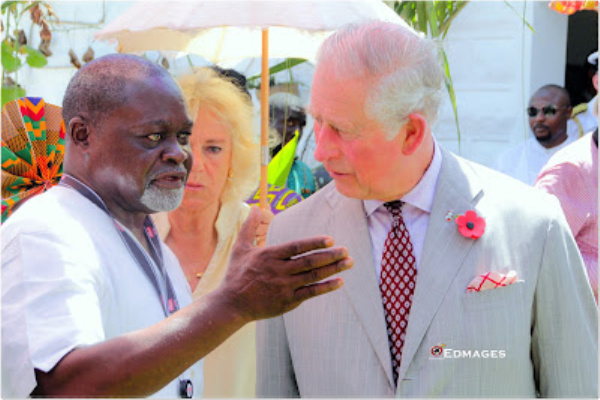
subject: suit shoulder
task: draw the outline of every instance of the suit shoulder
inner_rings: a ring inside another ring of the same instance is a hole
[[[274,221],[302,218],[312,218],[321,211],[324,205],[326,205],[330,197],[337,195],[334,182],[331,182],[307,198],[287,209],[281,212],[275,216]]]
[[[498,207],[509,208],[517,215],[526,214],[526,215],[545,214],[547,215],[549,211],[554,211],[560,206],[557,199],[541,190],[522,182],[507,175],[472,161],[459,157],[459,162],[463,164],[464,168],[468,168],[477,176],[484,193],[486,200],[495,203]]]

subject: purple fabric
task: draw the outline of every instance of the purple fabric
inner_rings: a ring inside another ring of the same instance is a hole
[[[295,192],[285,187],[281,187],[270,185],[268,185],[267,201],[274,215],[296,204],[302,200],[301,196]],[[246,200],[246,204],[252,205],[259,204],[260,191],[258,189],[253,196]]]

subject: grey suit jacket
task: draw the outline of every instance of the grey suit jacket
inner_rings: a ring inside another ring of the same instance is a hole
[[[381,296],[374,267],[366,217],[361,201],[344,197],[331,184],[301,203],[278,215],[269,228],[268,243],[273,244],[320,234],[332,235],[338,245],[346,246],[356,263],[352,269],[341,274],[345,284],[341,290],[308,301],[284,316],[260,322],[258,326],[257,396],[262,397],[490,397],[597,397],[597,311],[582,261],[557,199],[443,150],[443,161],[428,227],[404,347],[397,388],[393,383],[391,361]],[[518,282],[506,287],[474,293],[465,293],[469,282],[480,274],[505,268],[518,271]],[[454,222],[444,219],[448,211],[460,214],[472,209],[486,219],[486,232],[475,241],[461,236]],[[434,355],[433,347],[442,349],[441,355]]]

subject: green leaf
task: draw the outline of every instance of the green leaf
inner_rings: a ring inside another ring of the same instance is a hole
[[[3,84],[1,91],[1,96],[2,108],[7,103],[18,98],[26,96],[26,91],[22,88],[18,86],[4,86]]]
[[[533,28],[521,14],[507,1],[504,1],[504,3],[516,13],[522,20],[523,24],[524,24],[530,29],[532,33],[535,33],[535,31]]]
[[[269,70],[269,74],[271,75],[278,72],[288,69],[289,69],[295,66],[303,63],[307,61],[306,59],[293,58],[289,58],[276,65],[271,67]]]
[[[6,72],[12,72],[20,68],[22,64],[20,59],[15,56],[14,48],[6,41],[3,40],[1,50],[1,62],[2,66]]]
[[[3,39],[2,42],[1,46],[2,52],[11,52],[11,53],[15,51],[15,48],[9,43],[8,39]]]
[[[444,69],[446,77],[446,86],[451,102],[454,114],[457,131],[458,140],[459,148],[460,153],[461,135],[456,101],[456,97],[451,76],[447,56],[443,48],[440,47],[440,51],[442,56],[442,60],[444,65]]]
[[[38,68],[42,68],[47,64],[47,60],[45,56],[38,50],[32,47],[27,45],[26,50],[28,55],[26,61],[31,67]]]
[[[439,36],[438,25],[438,17],[435,11],[434,7],[435,7],[433,3],[429,1],[423,3],[425,3],[425,8],[427,16],[427,19],[429,23],[429,27],[431,32],[432,37],[436,38]]]
[[[409,2],[402,2],[399,9],[399,13],[400,17],[404,19],[411,27],[416,28],[416,6],[414,0]]]
[[[283,70],[290,69],[295,66],[303,63],[308,61],[306,59],[292,58],[288,58],[282,62],[275,65],[269,68],[269,75],[272,75]],[[262,74],[258,74],[251,77],[247,78],[247,81],[252,81],[260,78]]]
[[[450,25],[454,19],[460,12],[470,1],[458,1],[456,2],[452,2],[453,6],[450,10],[447,18],[440,24],[439,31],[442,32],[442,38],[446,37]]]
[[[1,8],[2,13],[4,13],[6,9],[14,4],[18,4],[20,2],[18,1],[6,1],[2,3]]]
[[[426,2],[422,1],[417,1],[416,4],[417,20],[418,26],[415,27],[419,30],[419,31],[424,33],[426,36],[428,32],[427,27],[428,18],[427,17]]]

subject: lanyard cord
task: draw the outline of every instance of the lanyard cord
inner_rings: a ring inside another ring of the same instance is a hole
[[[105,212],[113,221],[120,236],[130,253],[152,284],[160,300],[166,318],[180,308],[173,287],[172,283],[165,269],[162,254],[160,242],[157,231],[150,217],[146,216],[144,223],[144,232],[150,246],[150,254],[148,254],[128,229],[121,224],[113,217],[105,204],[99,196],[90,188],[75,178],[69,175],[63,174],[61,179],[59,185],[70,188],[75,190]]]

